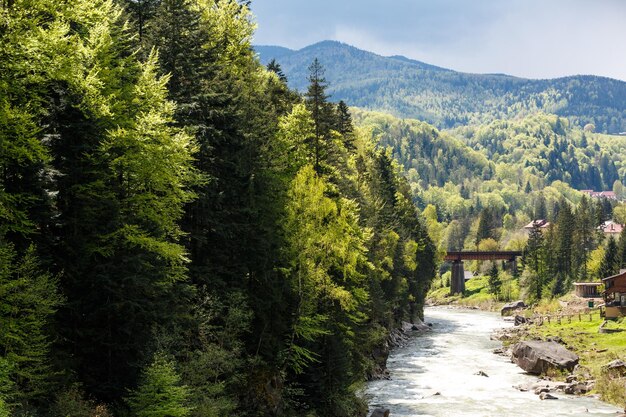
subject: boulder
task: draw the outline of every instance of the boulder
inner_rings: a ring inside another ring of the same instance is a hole
[[[479,370],[478,372],[474,374],[474,375],[486,377],[489,377],[489,375],[484,372],[485,371]]]
[[[579,357],[575,354],[556,342],[538,341],[524,341],[518,343],[512,347],[511,351],[512,355],[512,361],[526,372],[539,375],[545,373],[548,369],[552,368],[560,370],[567,370],[571,372],[578,363]]]
[[[603,366],[603,369],[609,373],[610,374],[616,376],[626,376],[626,364],[624,361],[617,359]]]
[[[375,409],[372,413],[370,417],[389,417],[390,413],[390,411],[389,409],[385,409],[379,408],[380,409]]]
[[[520,315],[515,315],[514,320],[514,325],[517,326],[528,323],[527,322],[527,319],[524,317]]]
[[[518,300],[504,305],[501,310],[501,315],[503,316],[511,314],[512,312],[517,310],[526,308],[525,304],[522,300]]]
[[[559,399],[549,393],[545,392],[539,395],[539,398],[542,400],[554,400]]]
[[[401,325],[401,330],[405,333],[410,333],[416,331],[430,331],[431,329],[428,325],[423,322],[418,318],[416,318],[413,323],[406,322],[402,322]]]
[[[572,395],[580,395],[585,394],[592,389],[590,388],[592,387],[588,387],[587,383],[583,383],[582,382],[578,383],[573,383],[569,385],[564,389],[564,393]]]

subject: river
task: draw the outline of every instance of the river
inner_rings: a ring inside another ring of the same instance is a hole
[[[582,417],[614,415],[619,409],[592,398],[571,396],[556,392],[557,400],[541,400],[533,392],[521,392],[512,386],[532,382],[537,382],[537,378],[526,374],[506,357],[492,353],[493,348],[500,347],[500,342],[490,340],[491,331],[508,325],[497,314],[472,310],[460,310],[441,307],[426,308],[425,321],[432,324],[433,331],[415,337],[404,347],[395,349],[387,361],[392,380],[379,380],[368,383],[365,393],[370,405],[370,411],[376,408],[389,408],[392,417],[427,416],[495,416],[499,417],[516,416],[578,416]],[[489,377],[474,375],[479,371],[485,372]]]

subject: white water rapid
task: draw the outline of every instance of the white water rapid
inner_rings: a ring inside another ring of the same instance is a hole
[[[509,325],[498,314],[469,310],[459,310],[440,307],[432,307],[425,310],[425,322],[432,323],[432,331],[413,338],[406,346],[393,351],[387,361],[392,380],[381,380],[368,383],[365,393],[370,405],[370,411],[377,408],[388,408],[391,412],[390,417],[429,416],[455,417],[466,416],[478,417],[541,416],[575,416],[586,417],[615,415],[618,409],[593,398],[571,396],[560,393],[553,393],[559,400],[541,400],[532,392],[520,392],[512,386],[537,381],[537,378],[526,374],[506,357],[494,354],[492,350],[500,346],[500,342],[489,340],[492,330]],[[474,375],[479,371],[486,373],[489,377]]]

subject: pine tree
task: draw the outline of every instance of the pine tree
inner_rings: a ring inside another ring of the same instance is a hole
[[[28,248],[21,259],[17,258],[12,245],[0,242],[0,306],[0,326],[3,330],[0,334],[0,364],[5,360],[9,370],[7,374],[12,383],[5,399],[15,404],[24,405],[41,404],[51,393],[54,374],[50,356],[50,340],[47,330],[51,324],[52,317],[62,301],[57,286],[57,281],[48,273],[42,270],[34,247]],[[0,389],[0,400],[3,393]]]
[[[499,271],[496,263],[494,261],[490,270],[488,282],[489,287],[489,291],[497,300],[499,297],[500,291],[502,284],[501,280],[499,276]]]
[[[569,204],[565,201],[561,201],[560,208],[556,222],[555,228],[556,232],[556,240],[554,249],[555,255],[555,263],[554,267],[556,272],[556,278],[555,285],[553,289],[553,294],[558,295],[562,294],[567,290],[573,279],[573,261],[572,257],[574,245],[574,234],[575,220]]]
[[[475,243],[477,245],[484,239],[488,238],[493,237],[492,232],[492,226],[494,221],[492,212],[490,208],[486,208],[481,211],[478,227],[476,234]]]
[[[133,391],[127,401],[133,416],[140,417],[185,417],[190,415],[192,409],[188,404],[189,392],[187,387],[181,384],[180,377],[176,371],[174,362],[161,353],[157,353],[152,363],[143,371],[139,387]]]
[[[619,269],[625,269],[626,267],[626,225],[622,225],[624,226],[621,233],[620,232],[619,245]]]
[[[540,193],[535,203],[535,207],[534,216],[535,220],[547,219],[548,217],[545,196],[541,193]]]
[[[305,95],[307,107],[311,112],[315,128],[315,137],[313,145],[314,153],[314,166],[317,173],[321,172],[321,164],[327,155],[327,142],[329,139],[333,116],[331,107],[327,100],[328,96],[325,91],[327,87],[327,83],[324,74],[325,70],[317,57],[309,67],[309,85]]]
[[[278,76],[279,80],[286,84],[287,84],[288,80],[281,67],[279,63],[274,59],[272,59],[267,65],[268,72],[269,71],[274,73]]]
[[[619,271],[619,266],[618,249],[617,244],[613,236],[611,236],[608,242],[603,260],[602,260],[599,272],[601,278],[609,277],[618,273]]]

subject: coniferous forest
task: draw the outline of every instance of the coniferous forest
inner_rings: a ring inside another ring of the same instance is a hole
[[[435,246],[413,201],[412,190],[389,152],[378,148],[368,133],[354,126],[346,103],[329,102],[323,66],[317,61],[310,63],[306,94],[291,91],[278,63],[263,67],[250,48],[254,25],[247,3],[234,0],[71,0],[3,0],[0,11],[0,416],[118,417],[131,416],[258,416],[270,415],[347,416],[363,414],[367,407],[357,392],[376,365],[370,354],[399,322],[422,316],[425,294],[435,274]]]

